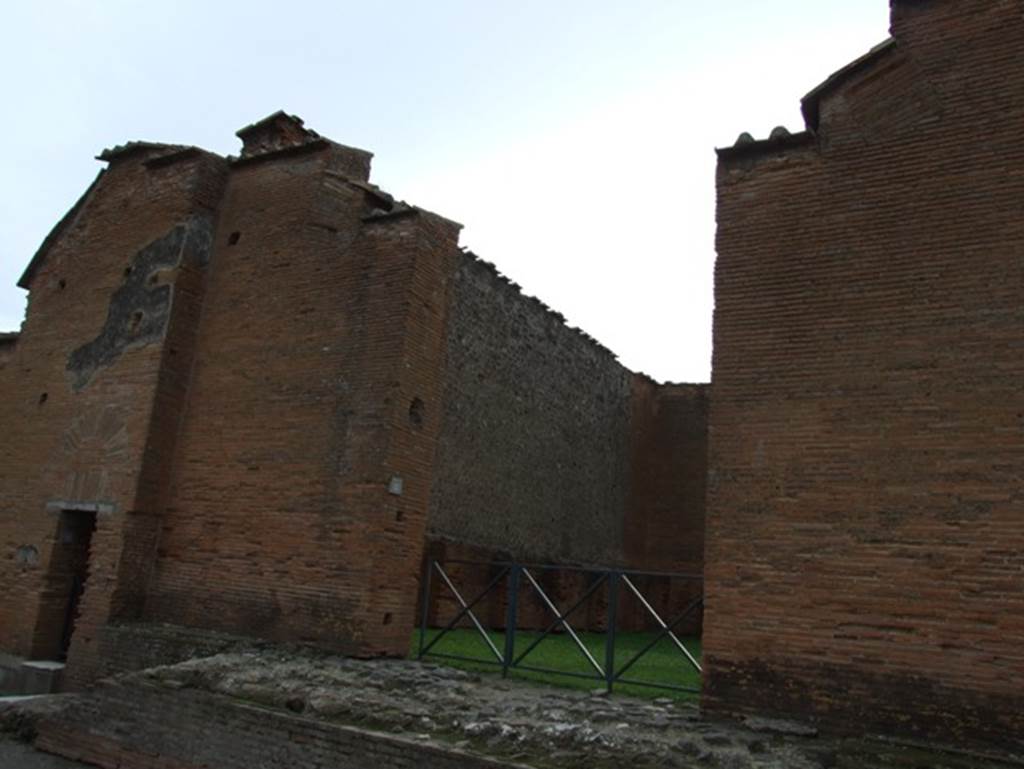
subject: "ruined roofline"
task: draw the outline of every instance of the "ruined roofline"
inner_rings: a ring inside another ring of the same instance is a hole
[[[742,133],[732,147],[716,148],[715,152],[721,161],[727,161],[746,156],[764,154],[775,151],[780,152],[795,148],[816,146],[817,140],[815,133],[808,131],[792,133],[780,126],[773,130],[770,137],[766,139],[756,140],[748,133]]]
[[[31,282],[49,250],[56,241],[60,238],[75,219],[107,170],[105,168],[100,170],[90,185],[74,204],[54,226],[44,239],[19,279],[16,285],[23,289],[28,290]]]
[[[236,156],[231,155],[226,158],[232,166],[245,166],[286,157],[300,155],[325,149],[335,143],[323,138],[319,137],[301,144],[288,146],[256,154]],[[345,147],[356,152],[361,152],[361,150]]]
[[[464,247],[459,250],[463,258],[486,271],[513,296],[540,309],[548,319],[567,331],[580,338],[589,346],[616,362],[622,369],[635,376],[641,377],[660,387],[678,383],[660,382],[641,371],[634,371],[623,364],[617,354],[581,328],[569,324],[565,316],[537,297],[525,293],[520,285],[500,271],[496,265],[481,257],[470,249]],[[677,384],[702,386],[704,383],[679,383]]]
[[[896,39],[890,37],[863,55],[833,73],[801,99],[801,110],[805,123],[805,130],[793,134],[781,126],[773,130],[769,138],[757,140],[748,133],[742,133],[733,146],[715,149],[719,158],[726,161],[738,158],[815,145],[820,122],[820,101],[855,75],[869,68],[896,48]]]
[[[582,338],[585,342],[601,353],[610,357],[621,365],[616,354],[582,329],[569,325],[565,316],[555,310],[541,299],[523,292],[521,285],[512,280],[498,269],[496,265],[484,259],[469,249],[462,247],[460,251],[463,258],[490,273],[498,283],[505,286],[511,295],[537,307],[551,320],[563,328]]]
[[[662,389],[669,390],[675,388],[699,391],[710,387],[710,382],[695,382],[659,381],[642,371],[635,371],[633,375],[645,382]]]
[[[0,344],[11,344],[16,343],[20,335],[20,332],[0,332]]]
[[[814,132],[818,130],[820,117],[819,110],[821,98],[833,91],[854,75],[874,65],[877,61],[896,50],[896,41],[894,37],[890,37],[872,48],[865,54],[833,73],[801,99],[801,110],[808,130]]]
[[[609,357],[625,371],[658,387],[693,387],[698,388],[710,386],[708,382],[680,382],[660,381],[641,371],[635,371],[624,365],[617,354],[581,328],[569,324],[565,316],[537,297],[525,293],[520,285],[500,271],[495,264],[481,257],[470,249],[463,246],[460,250],[461,255],[468,263],[473,264],[486,271],[513,296],[540,309],[548,319],[567,331],[580,338],[588,345],[603,355]]]
[[[280,109],[263,118],[247,125],[239,129],[235,132],[236,136],[244,141],[245,136],[261,130],[273,123],[280,120],[284,120],[292,123],[306,133],[312,138],[321,138],[317,132],[305,127],[304,120],[297,116],[288,114],[284,110]]]
[[[100,161],[109,162],[122,159],[126,157],[144,152],[157,152],[166,151],[166,154],[175,154],[184,150],[197,149],[188,145],[170,144],[137,140],[133,140],[101,151],[95,158]]]

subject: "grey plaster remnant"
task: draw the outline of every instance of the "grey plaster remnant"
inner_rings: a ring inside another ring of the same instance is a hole
[[[99,336],[70,353],[66,367],[71,376],[73,389],[77,392],[87,385],[98,370],[115,362],[126,350],[143,346],[163,338],[170,312],[173,289],[161,280],[159,273],[173,269],[186,262],[202,266],[208,262],[212,240],[212,221],[209,216],[197,215],[171,229],[167,234],[147,245],[136,254],[125,271],[124,280],[111,299],[106,320]]]

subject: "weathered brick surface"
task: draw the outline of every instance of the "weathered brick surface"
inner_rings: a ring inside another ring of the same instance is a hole
[[[234,169],[227,189],[198,337],[198,350],[145,618],[221,630],[241,630],[266,638],[307,641],[360,653],[405,652],[411,627],[438,416],[438,363],[444,336],[445,286],[457,237],[456,226],[418,211],[363,222],[371,207],[365,191],[334,172],[331,149],[296,157],[275,158]],[[416,424],[407,411],[416,397],[428,406]]]
[[[1024,463],[1022,377],[1024,373],[1024,175],[1024,60],[1020,55],[1024,23],[1019,1],[893,2],[893,43],[825,87],[804,104],[815,135],[723,152],[718,169],[718,252],[710,433],[705,706],[714,711],[787,713],[852,728],[935,736],[945,741],[983,740],[1021,748],[1024,707]]]
[[[87,590],[82,603],[72,658],[89,647],[97,627],[120,609],[116,594],[118,574],[130,570],[135,517],[154,513],[143,494],[149,424],[161,386],[161,359],[165,352],[164,329],[175,313],[178,274],[200,269],[207,256],[202,235],[210,189],[215,187],[221,160],[200,152],[178,164],[151,171],[141,161],[166,149],[144,148],[111,158],[111,165],[45,246],[46,256],[26,274],[30,305],[16,349],[0,381],[0,421],[5,435],[0,450],[0,586],[0,647],[15,654],[49,657],[57,655],[69,587],[49,566],[58,536],[59,510],[84,504],[99,505]],[[190,237],[177,238],[178,249],[146,250],[191,221]]]
[[[10,332],[0,332],[0,371],[6,368],[7,364],[13,357],[16,347],[18,334]]]
[[[61,221],[26,271],[30,310],[18,342],[0,341],[0,429],[6,431],[0,470],[0,650],[42,658],[57,655],[78,550],[57,527],[63,512],[97,522],[89,557],[89,574],[70,652],[67,680],[74,688],[113,670],[179,655],[172,644],[152,645],[124,628],[159,624],[313,644],[356,654],[406,654],[415,616],[427,522],[436,536],[526,558],[648,568],[647,551],[667,555],[666,537],[687,537],[685,562],[700,544],[689,524],[668,528],[661,538],[637,522],[644,517],[701,516],[692,503],[699,495],[702,455],[666,449],[671,435],[692,433],[690,401],[628,372],[605,350],[457,247],[459,225],[392,199],[368,183],[370,153],[329,142],[280,112],[241,131],[243,154],[230,161],[194,148],[133,142],[102,154],[111,165]],[[637,471],[637,462],[653,462],[657,469]],[[692,462],[679,476],[671,465]],[[667,416],[679,427],[655,424]]]
[[[62,712],[58,719],[41,722],[36,744],[40,749],[109,769],[128,766],[134,769],[224,769],[262,767],[268,769],[318,766],[357,769],[374,766],[384,769],[414,769],[424,766],[440,769],[501,769],[518,765],[477,756],[450,748],[305,718],[197,691],[165,690],[141,684],[126,686],[103,684],[84,701]]]

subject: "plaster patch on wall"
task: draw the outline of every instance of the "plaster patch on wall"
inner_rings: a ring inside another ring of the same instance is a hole
[[[172,287],[160,277],[187,261],[201,265],[208,261],[212,238],[212,220],[206,216],[194,216],[185,222],[177,225],[162,237],[152,242],[139,251],[125,270],[123,283],[112,296],[104,326],[96,338],[73,351],[68,357],[67,370],[71,375],[73,390],[78,391],[87,385],[98,370],[115,362],[126,350],[143,346],[162,339],[165,333],[171,305]],[[158,277],[157,281],[150,280],[153,275]]]

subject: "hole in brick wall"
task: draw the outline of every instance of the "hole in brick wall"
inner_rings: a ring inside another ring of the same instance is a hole
[[[170,349],[169,347],[169,355],[173,356],[177,354],[177,352],[176,348],[171,347]]]
[[[148,282],[149,285],[156,285],[159,281],[160,278],[158,274],[155,273],[149,277]]]
[[[421,427],[424,420],[425,403],[418,397],[411,401],[409,409],[409,419],[412,424],[417,427]]]
[[[38,403],[41,405],[45,403],[48,399],[48,394],[47,392],[43,392],[39,397]]]
[[[392,613],[388,612],[383,615],[383,625],[387,625],[391,624],[392,620]]]
[[[238,243],[240,239],[240,232],[236,231],[230,234],[228,238],[228,245],[234,245]]]
[[[130,276],[132,271],[132,266],[127,266],[129,267],[125,267],[123,273],[125,278]]]
[[[29,545],[24,545],[17,548],[15,556],[15,562],[23,570],[37,567],[39,562],[39,551],[35,546]]]
[[[143,315],[142,311],[135,311],[129,320],[128,325],[128,330],[133,333],[137,331],[141,325],[143,319]]]
[[[395,517],[396,522],[400,522],[404,520],[404,512],[400,510],[396,512]]]
[[[66,280],[62,278],[63,279],[59,279],[58,284],[60,290],[62,290],[66,288]]]

